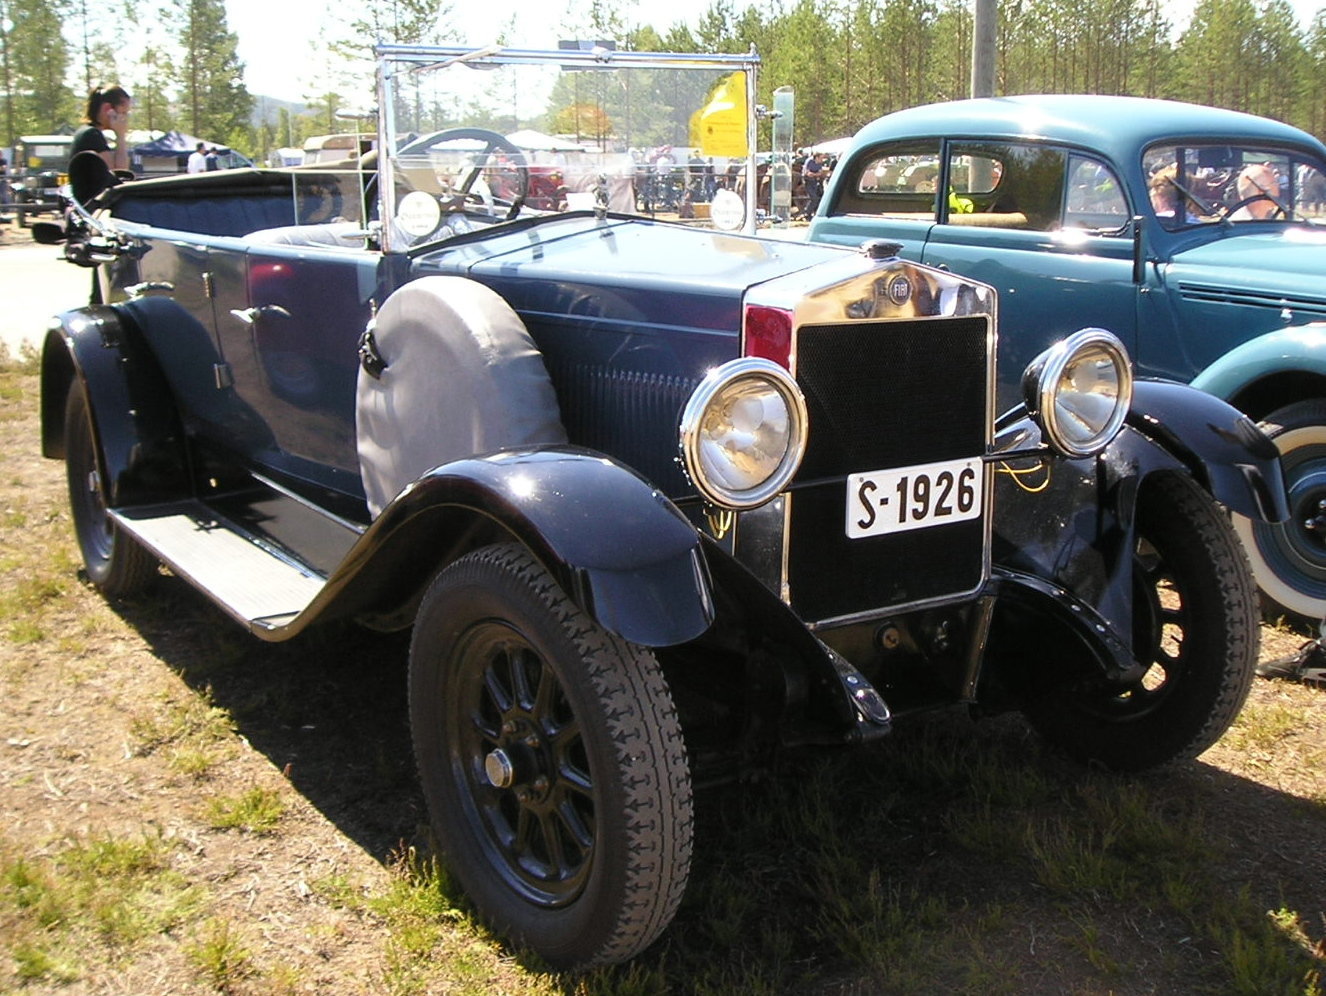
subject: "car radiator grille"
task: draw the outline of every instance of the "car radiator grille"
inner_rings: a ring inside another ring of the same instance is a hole
[[[987,452],[989,433],[988,318],[968,317],[801,327],[797,334],[797,378],[807,399],[810,429],[807,452],[793,489],[788,546],[788,579],[793,607],[807,621],[822,621],[971,592],[983,582],[985,568],[985,518],[876,537],[848,540],[845,529],[847,499],[844,475],[982,455]]]

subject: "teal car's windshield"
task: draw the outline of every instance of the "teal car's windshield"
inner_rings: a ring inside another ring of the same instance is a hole
[[[1142,156],[1151,209],[1163,226],[1171,230],[1200,225],[1264,222],[1304,222],[1326,225],[1326,164],[1295,150],[1238,145],[1170,142],[1151,146]]]

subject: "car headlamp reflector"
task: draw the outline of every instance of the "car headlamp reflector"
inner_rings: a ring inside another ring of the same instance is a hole
[[[805,452],[807,424],[806,404],[801,391],[787,371],[769,360],[750,357],[731,361],[710,372],[693,393],[683,412],[680,428],[681,448],[687,474],[705,499],[722,507],[740,509],[758,507],[782,491],[795,473]]]
[[[1050,347],[1028,366],[1023,379],[1024,393],[1028,407],[1038,419],[1050,445],[1069,457],[1092,456],[1107,446],[1121,428],[1131,403],[1132,385],[1131,366],[1125,348],[1113,334],[1099,328],[1088,328],[1076,332]]]

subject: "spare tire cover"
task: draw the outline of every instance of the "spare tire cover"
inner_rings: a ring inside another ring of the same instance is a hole
[[[357,447],[366,499],[374,518],[406,486],[431,469],[449,461],[500,450],[566,442],[557,401],[539,351],[517,315],[497,293],[471,280],[452,276],[432,276],[413,281],[391,295],[377,314],[374,337],[385,368],[376,379],[361,368],[357,381],[356,416]]]

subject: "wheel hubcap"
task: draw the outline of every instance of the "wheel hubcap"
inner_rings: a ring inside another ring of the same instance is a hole
[[[489,753],[484,762],[486,775],[491,786],[495,788],[509,788],[513,785],[515,772],[513,764],[507,754],[503,750],[499,749]]]
[[[503,624],[490,622],[477,625],[459,647],[462,693],[453,705],[451,753],[459,762],[454,770],[478,843],[496,873],[519,895],[538,905],[553,907],[572,902],[584,888],[594,849],[596,794],[578,724],[554,671],[522,637]]]

